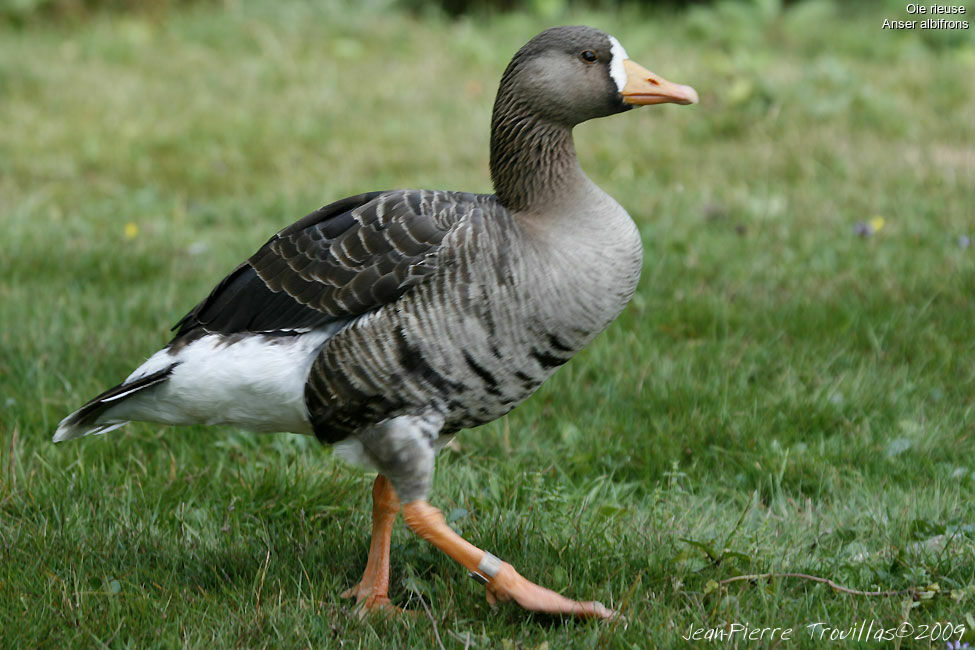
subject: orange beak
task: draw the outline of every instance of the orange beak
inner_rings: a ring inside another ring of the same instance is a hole
[[[650,71],[629,59],[624,59],[623,66],[628,79],[621,93],[624,102],[633,105],[646,105],[666,103],[675,103],[684,105],[697,103],[699,99],[696,91],[690,86],[672,83]]]

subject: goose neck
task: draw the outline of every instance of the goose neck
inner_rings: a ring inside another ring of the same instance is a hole
[[[490,168],[496,194],[503,205],[516,212],[528,212],[537,211],[565,196],[587,179],[578,164],[570,127],[546,121],[513,98],[499,95],[492,120]]]

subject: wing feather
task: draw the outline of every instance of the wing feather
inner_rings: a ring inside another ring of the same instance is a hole
[[[393,301],[441,267],[445,236],[471,218],[481,219],[481,195],[413,190],[366,193],[325,206],[279,232],[246,261],[224,278],[211,293],[173,327],[177,339],[195,330],[225,333],[299,331],[360,315]]]

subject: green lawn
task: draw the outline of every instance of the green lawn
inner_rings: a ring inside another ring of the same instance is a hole
[[[782,647],[819,646],[817,622],[836,628],[975,624],[975,241],[975,146],[975,29],[943,34],[881,31],[883,17],[906,18],[902,3],[831,4],[812,0],[782,12],[773,1],[698,9],[682,14],[567,10],[537,2],[539,13],[461,19],[409,16],[379,0],[352,9],[341,2],[251,1],[204,4],[170,14],[94,16],[82,22],[0,28],[0,647],[226,647],[668,647],[693,628],[742,625],[796,629]],[[460,567],[398,526],[393,541],[392,599],[417,615],[359,622],[339,593],[358,579],[368,550],[370,477],[346,467],[313,440],[287,435],[261,437],[224,428],[170,428],[136,423],[109,435],[55,446],[49,441],[58,419],[121,378],[168,339],[168,328],[273,232],[324,203],[373,188],[420,187],[488,191],[488,123],[497,79],[516,48],[547,25],[579,21],[616,34],[635,61],[702,94],[699,107],[652,107],[579,127],[576,144],[586,171],[633,214],[644,236],[645,264],[639,291],[621,319],[523,406],[501,421],[463,434],[440,456],[433,500],[464,535],[547,586],[623,609],[628,623],[560,622],[503,605],[494,613]],[[920,589],[917,596],[855,596],[803,578],[726,582],[737,575],[808,573],[860,591]]]

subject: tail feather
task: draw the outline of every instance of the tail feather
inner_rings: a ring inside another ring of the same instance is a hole
[[[166,381],[178,363],[173,363],[167,367],[108,389],[62,420],[59,425],[53,438],[53,442],[60,442],[91,434],[105,433],[125,425],[129,420],[114,420],[110,418],[101,419],[106,411],[136,393]]]

